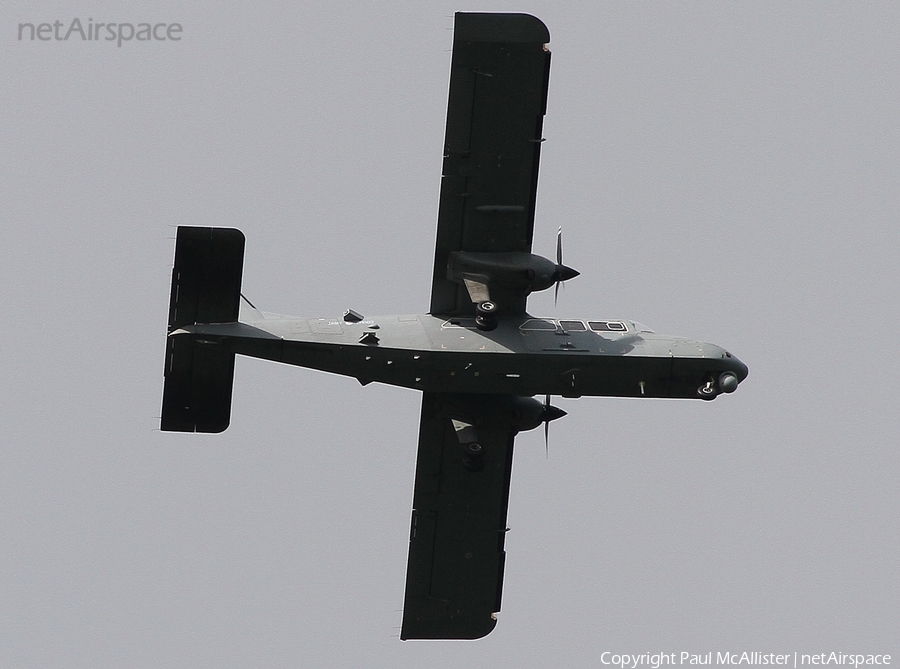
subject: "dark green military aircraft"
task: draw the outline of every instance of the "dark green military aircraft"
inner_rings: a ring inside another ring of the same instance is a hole
[[[485,636],[494,628],[501,597],[508,498],[514,437],[566,414],[549,403],[550,395],[710,399],[736,390],[749,368],[720,346],[655,333],[631,319],[551,319],[529,316],[525,305],[529,293],[558,286],[579,273],[563,264],[560,237],[555,262],[531,253],[540,150],[549,76],[549,34],[543,22],[524,14],[458,13],[456,17],[430,311],[423,315],[365,316],[351,310],[336,318],[299,318],[261,313],[241,295],[244,236],[237,229],[178,227],[170,303],[161,430],[189,432],[221,432],[229,425],[235,355],[240,354],[354,377],[364,384],[377,381],[423,392],[401,639],[471,639]]]

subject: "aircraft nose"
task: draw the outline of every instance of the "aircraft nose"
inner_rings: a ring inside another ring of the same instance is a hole
[[[737,376],[740,383],[748,376],[749,370],[748,366],[737,358],[726,352],[726,358],[729,360],[731,369]]]
[[[719,346],[711,344],[705,344],[703,347],[707,357],[711,358],[720,359],[724,362],[724,368],[722,371],[732,372],[737,378],[738,383],[742,382],[748,375],[749,371],[748,366],[735,356],[725,349]]]

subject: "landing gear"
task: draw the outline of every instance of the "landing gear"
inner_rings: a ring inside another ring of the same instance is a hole
[[[719,392],[715,386],[715,382],[712,380],[708,380],[705,385],[701,386],[697,391],[699,398],[707,401],[715,399]]]
[[[710,400],[715,399],[720,393],[731,393],[735,391],[739,383],[737,376],[733,372],[727,371],[720,374],[718,377],[710,376],[704,385],[698,388],[697,393],[700,398],[706,400]]]
[[[497,322],[496,318],[489,316],[478,315],[475,319],[476,326],[479,330],[486,331],[491,331],[497,328]]]
[[[493,331],[497,326],[496,314],[499,306],[493,301],[487,300],[476,304],[476,313],[475,324],[478,329],[484,331]]]
[[[476,304],[476,310],[478,314],[485,315],[495,315],[498,309],[498,305],[494,301],[487,300]]]
[[[483,470],[484,466],[484,448],[478,442],[472,442],[464,445],[464,449],[463,465],[466,470],[474,472]]]

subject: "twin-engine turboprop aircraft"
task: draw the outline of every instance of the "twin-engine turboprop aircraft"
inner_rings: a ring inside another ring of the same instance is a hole
[[[555,262],[531,253],[539,158],[549,73],[548,31],[542,22],[529,15],[458,13],[456,17],[430,312],[420,315],[365,316],[349,309],[339,318],[300,318],[263,314],[241,296],[244,235],[237,229],[178,227],[170,304],[161,430],[191,432],[221,432],[229,425],[235,354],[239,354],[351,376],[366,384],[374,381],[423,391],[401,639],[480,638],[493,630],[501,596],[508,497],[514,436],[566,414],[549,403],[549,395],[711,399],[734,391],[748,374],[747,366],[719,346],[655,333],[628,319],[548,319],[527,314],[526,297],[579,274],[563,264],[560,239]]]

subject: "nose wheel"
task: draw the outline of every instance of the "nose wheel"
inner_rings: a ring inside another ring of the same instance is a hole
[[[720,393],[731,393],[736,390],[739,382],[737,376],[733,373],[729,371],[721,374],[718,378],[710,377],[703,386],[699,387],[697,391],[698,397],[704,400],[710,400],[715,399]]]
[[[699,398],[707,401],[715,399],[718,395],[718,391],[713,380],[708,380],[704,385],[698,388],[697,393]]]

